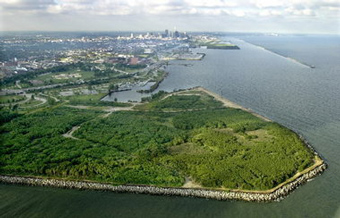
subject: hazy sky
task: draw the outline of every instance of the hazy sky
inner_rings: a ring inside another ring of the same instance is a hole
[[[70,31],[79,31],[83,30],[96,31],[159,31],[176,27],[181,31],[212,31],[249,32],[309,33],[332,33],[340,34],[340,0],[230,0],[113,0],[0,0],[0,30],[5,31],[15,30]]]

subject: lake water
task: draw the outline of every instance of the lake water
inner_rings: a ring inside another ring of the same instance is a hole
[[[102,100],[103,101],[113,101],[116,99],[120,102],[132,102],[136,101],[139,102],[144,97],[150,96],[150,94],[144,93],[140,93],[136,91],[147,90],[148,90],[152,87],[151,86],[155,84],[155,82],[143,82],[145,83],[135,84],[129,84],[120,88],[123,90],[127,90],[129,91],[114,92],[110,94],[105,96]]]
[[[196,86],[202,86],[254,111],[286,126],[302,134],[322,156],[329,163],[329,168],[325,173],[299,188],[281,202],[267,203],[258,203],[222,201],[191,198],[141,195],[91,191],[65,190],[61,189],[38,187],[28,187],[13,185],[0,185],[0,216],[7,217],[159,217],[320,217],[340,217],[340,60],[340,36],[300,36],[288,35],[276,37],[272,36],[250,35],[235,36],[225,38],[240,46],[241,50],[204,50],[200,51],[207,54],[203,61],[190,61],[191,66],[183,66],[189,61],[174,61],[166,68],[170,73],[158,89],[169,91]],[[311,68],[285,57],[291,58],[316,67]],[[267,51],[259,46],[266,47]]]

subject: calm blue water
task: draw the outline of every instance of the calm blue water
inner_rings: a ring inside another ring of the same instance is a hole
[[[0,216],[7,217],[79,217],[340,217],[340,60],[340,36],[281,36],[277,37],[254,35],[241,35],[226,38],[240,46],[241,50],[236,51],[220,50],[201,50],[207,54],[203,61],[190,62],[193,66],[183,66],[184,61],[175,61],[166,69],[171,73],[158,88],[168,91],[196,86],[202,86],[223,96],[237,103],[284,125],[302,134],[324,158],[329,165],[329,169],[321,176],[301,187],[281,202],[269,203],[223,202],[212,200],[189,198],[154,196],[88,191],[66,190],[38,187],[24,187],[12,185],[0,185]],[[315,65],[313,69],[282,56],[290,57],[311,65]]]

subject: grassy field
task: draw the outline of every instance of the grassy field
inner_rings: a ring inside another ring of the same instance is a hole
[[[71,104],[74,103],[81,103],[88,104],[90,102],[97,102],[107,94],[103,93],[98,93],[98,94],[80,95],[63,96],[62,98],[63,100],[67,100],[71,102]]]
[[[21,95],[8,95],[6,96],[0,96],[0,104],[5,104],[14,103],[22,101],[26,99],[26,97]]]
[[[24,108],[22,109],[26,108],[29,108],[34,107],[41,104],[43,102],[35,99],[30,99],[30,100],[22,104],[20,104],[19,108]]]
[[[161,93],[148,100],[150,101],[132,111],[117,111],[104,116],[102,111],[79,109],[57,106],[26,115],[16,115],[11,112],[2,111],[1,118],[5,123],[1,126],[0,167],[0,174],[30,175],[67,178],[81,180],[85,179],[116,184],[138,184],[179,187],[185,183],[185,178],[191,178],[199,187],[226,189],[259,190],[268,190],[285,181],[314,164],[314,153],[308,149],[294,132],[275,123],[266,121],[240,109],[222,107],[221,103],[205,93],[194,91],[172,93]],[[73,134],[74,139],[62,136],[74,127],[79,127]],[[78,97],[77,101],[83,98],[87,101],[100,97]]]
[[[147,104],[138,105],[138,106],[134,107],[139,110],[146,110],[169,111],[173,111],[194,110],[205,109],[220,108],[224,106],[221,102],[214,100],[214,98],[202,92],[197,92],[191,91],[193,92],[186,92],[182,94],[177,92],[175,95],[169,95],[165,97],[160,101],[157,99],[152,101]]]
[[[116,69],[131,73],[136,72],[143,69],[147,67],[147,65],[143,64],[136,64],[134,65],[124,64],[119,63],[115,65],[115,67]]]
[[[66,96],[62,97],[62,99],[67,101],[72,105],[76,105],[95,106],[114,106],[127,107],[132,105],[128,103],[114,102],[101,101],[101,99],[107,94],[105,93],[99,93],[97,94],[82,95],[78,95]]]
[[[206,45],[208,49],[238,49],[240,48],[236,45],[230,44],[221,43],[217,43],[219,44],[205,44],[205,47]]]
[[[226,43],[216,40],[212,40],[208,41],[199,41],[197,42],[199,46],[207,46],[208,49],[238,49],[240,48],[236,45],[230,43]]]
[[[54,73],[44,74],[37,77],[36,76],[36,80],[42,81],[45,85],[51,84],[64,83],[70,82],[74,82],[81,79],[82,80],[88,80],[94,78],[94,72],[90,71],[83,71],[71,70],[66,72]]]

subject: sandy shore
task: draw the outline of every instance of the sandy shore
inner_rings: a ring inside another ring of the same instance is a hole
[[[248,112],[254,115],[255,116],[260,118],[268,122],[272,122],[271,120],[265,117],[254,112],[247,108],[245,108],[223,97],[202,87],[196,87],[190,90],[195,90],[204,92],[211,96],[212,96],[217,100],[223,103],[225,105],[223,106],[234,108],[240,109]]]

